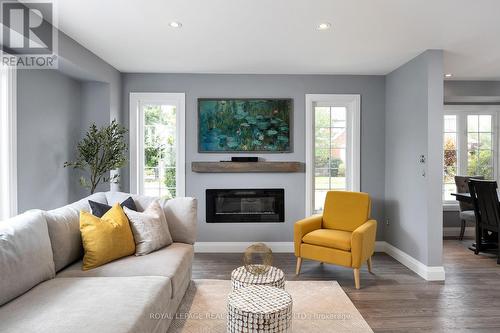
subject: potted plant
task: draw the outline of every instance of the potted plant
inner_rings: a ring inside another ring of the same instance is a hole
[[[89,189],[92,195],[95,191],[97,186],[101,183],[117,183],[119,180],[119,175],[115,174],[111,176],[109,172],[113,170],[118,169],[126,165],[127,159],[126,157],[127,147],[124,137],[128,130],[113,120],[109,125],[98,128],[95,123],[90,126],[88,131],[83,139],[77,144],[77,156],[75,161],[64,162],[64,167],[69,167],[84,171],[88,175],[80,177],[80,184],[84,187]]]

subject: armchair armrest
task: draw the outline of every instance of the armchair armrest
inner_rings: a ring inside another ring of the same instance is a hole
[[[363,224],[353,231],[351,238],[351,243],[352,265],[353,268],[360,268],[362,263],[368,260],[374,252],[376,235],[377,225],[376,220],[369,220]]]
[[[317,214],[319,215],[314,215],[298,221],[294,225],[294,244],[295,254],[298,258],[300,255],[300,244],[301,246],[303,236],[310,232],[321,228],[322,220],[322,214]]]

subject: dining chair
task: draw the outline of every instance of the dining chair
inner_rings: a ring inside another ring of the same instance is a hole
[[[476,224],[476,220],[474,212],[474,205],[466,202],[460,201],[459,204],[459,215],[461,223],[461,226],[459,240],[463,240],[464,235],[467,222],[471,223],[474,225]],[[468,183],[470,179],[484,179],[484,176],[455,176],[454,178],[457,190],[457,193],[469,193],[469,188]]]
[[[478,254],[482,247],[483,231],[497,232],[497,245],[500,245],[500,236],[499,229],[500,223],[500,204],[497,190],[498,186],[496,181],[471,179],[468,184],[471,196],[473,199],[476,218],[476,241],[475,254]],[[497,246],[498,250],[497,264],[500,264],[500,246]]]

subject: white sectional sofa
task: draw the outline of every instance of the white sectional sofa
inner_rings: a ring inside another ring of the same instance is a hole
[[[154,198],[117,192],[98,193],[74,203],[51,211],[32,210],[6,221],[0,221],[0,332],[51,332],[91,333],[100,332],[115,333],[135,332],[166,332],[191,279],[193,252],[193,245],[196,239],[197,203],[195,198],[177,198],[162,202],[174,244],[144,256],[129,256],[88,271],[81,270],[83,251],[79,228],[79,210],[89,210],[88,199],[111,205],[132,196],[139,211],[144,210]]]

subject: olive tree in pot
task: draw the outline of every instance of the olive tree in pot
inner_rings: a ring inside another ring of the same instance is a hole
[[[80,184],[84,187],[89,189],[92,195],[95,191],[97,186],[101,183],[118,183],[119,179],[119,174],[110,175],[110,171],[121,168],[126,165],[127,159],[126,157],[127,147],[124,137],[128,131],[114,120],[109,125],[99,128],[94,123],[90,126],[88,131],[83,139],[78,143],[76,160],[63,163],[65,167],[81,170],[88,175],[80,177]]]

